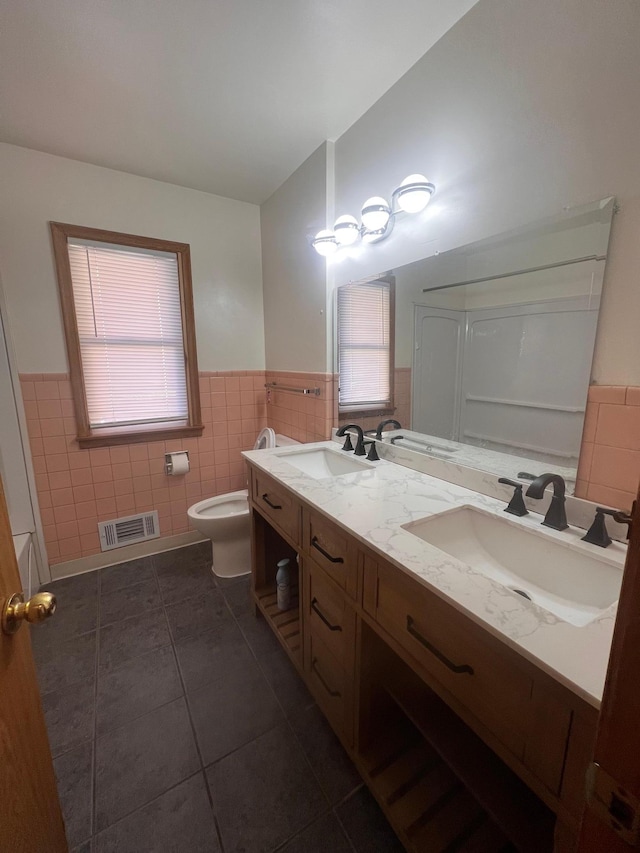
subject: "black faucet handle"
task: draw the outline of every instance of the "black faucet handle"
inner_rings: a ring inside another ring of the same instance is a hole
[[[351,440],[351,435],[348,433],[346,433],[345,441],[343,446],[342,449],[344,451],[353,451],[353,446]]]
[[[610,515],[615,516],[617,510],[610,510],[606,508],[596,507],[596,512],[594,520],[586,535],[581,538],[581,540],[600,547],[607,547],[611,544],[612,540],[607,530],[605,520],[605,515]]]
[[[520,517],[521,517],[529,513],[524,503],[523,494],[523,484],[517,482],[506,478],[499,478],[498,482],[507,485],[514,487],[514,493],[508,505],[503,511]]]
[[[617,523],[627,525],[627,540],[630,536],[632,523],[632,518],[635,508],[635,500],[631,510],[629,511],[597,507],[596,512],[600,512],[612,516]]]
[[[622,511],[610,508],[596,506],[596,513],[600,513],[614,517],[619,514],[624,514],[624,511]]]
[[[363,442],[364,446],[370,445],[368,454],[367,455],[367,459],[370,461],[379,461],[380,458],[377,452],[376,441],[372,439],[368,439]]]
[[[498,480],[499,483],[509,485],[518,488],[522,489],[523,485],[522,483],[503,477]]]

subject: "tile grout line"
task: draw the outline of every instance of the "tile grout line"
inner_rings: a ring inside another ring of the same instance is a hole
[[[286,724],[304,759],[320,791],[328,805],[328,810],[317,816],[305,827],[285,841],[282,846],[288,843],[316,820],[325,814],[330,813],[335,807],[331,802],[322,784],[309,759],[302,743],[298,737],[291,723],[290,719],[275,690],[267,677],[259,659],[255,652],[246,638],[236,615],[231,608],[223,593],[226,603],[249,649],[255,660],[262,675],[275,698],[283,714]],[[256,619],[264,619],[264,616],[255,614],[253,600],[250,594],[250,586],[248,592],[251,600],[252,606],[249,611],[249,615]],[[316,704],[310,694],[312,701],[309,705],[299,710],[299,714],[305,713],[311,706]],[[363,783],[361,779],[360,784],[349,793],[347,797],[354,793]],[[288,662],[291,663],[288,657],[279,644],[279,649],[285,656]],[[300,678],[299,674],[291,664],[296,677]],[[340,822],[341,829],[346,833]],[[351,845],[351,840],[347,834],[347,836]]]
[[[214,806],[213,799],[205,770],[205,767],[192,715],[185,682],[175,646],[175,640],[169,619],[167,615],[166,608],[159,581],[154,556],[151,557],[153,571],[160,593],[163,613],[167,624],[173,656],[181,686],[193,739],[200,764],[200,772],[202,776],[205,787],[206,794],[210,804],[214,825],[219,846],[221,853],[224,853],[224,848],[222,836]]]
[[[92,776],[91,815],[90,826],[91,830],[90,841],[91,849],[93,849],[97,819],[97,808],[96,804],[97,792],[97,707],[100,649],[100,608],[101,586],[102,579],[101,574],[98,570],[97,587],[96,628],[96,638],[94,688],[93,729],[92,754]]]
[[[173,642],[173,638],[166,613],[166,609],[163,602],[159,607],[153,609],[162,610],[167,623],[170,640],[169,644],[157,647],[144,654],[150,654],[161,648],[166,648],[171,645],[176,667],[183,691],[183,695],[175,698],[122,724],[108,731],[110,733],[124,727],[134,720],[138,720],[145,716],[179,700],[180,698],[184,698],[194,738],[196,749],[200,763],[200,767],[193,773],[183,779],[181,779],[161,793],[139,805],[134,809],[118,818],[115,822],[110,824],[92,836],[92,842],[101,833],[150,804],[189,779],[201,774],[204,779],[206,792],[210,800],[210,795],[204,771],[204,767],[190,713],[187,700],[186,692],[183,681]],[[154,579],[159,586],[153,555],[148,555],[152,562],[152,567],[154,574]],[[145,656],[142,654],[131,658],[124,662],[126,664],[131,660]],[[216,817],[214,811],[214,824],[216,827],[216,832],[219,834]],[[220,850],[224,853],[224,850],[220,842]]]
[[[284,717],[284,721],[295,741],[319,789],[327,804],[327,808],[317,815],[307,824],[275,848],[274,853],[286,845],[305,830],[317,820],[331,813],[333,807],[310,762],[302,745],[297,737],[284,707],[262,667],[259,659],[251,645],[245,636],[236,614],[230,604],[224,592],[224,587],[219,587],[216,582],[216,586],[220,591],[226,605],[244,641],[255,661],[262,676],[275,699]],[[277,727],[274,726],[266,732],[261,733],[251,740],[226,754],[230,755],[249,745]],[[227,756],[222,756],[208,766],[212,766]],[[227,585],[227,588],[235,588],[241,581],[237,583]],[[253,607],[251,607],[248,615],[253,616]],[[301,709],[301,713],[307,710],[310,705]],[[250,597],[250,587],[246,591]],[[295,675],[299,677],[297,671]]]
[[[276,853],[283,848],[302,833],[317,820],[326,815],[333,813],[351,849],[357,853],[355,845],[337,813],[337,808],[345,802],[364,786],[364,782],[361,778],[359,784],[355,787],[336,803],[332,805],[307,755],[306,751],[291,724],[290,719],[281,703],[277,694],[262,668],[260,660],[249,642],[245,636],[237,617],[226,601],[225,595],[225,601],[255,660],[264,678],[276,699],[284,715],[287,724],[304,757],[307,764],[321,792],[329,804],[328,810],[317,816],[311,822],[280,845],[272,853]],[[254,613],[253,599],[251,599],[252,605],[248,614],[256,619],[262,619],[266,622],[264,615]],[[304,713],[315,704],[314,700],[310,705],[300,709],[299,714]],[[279,642],[277,649],[286,655]],[[291,664],[295,675],[300,678],[299,674]]]
[[[333,808],[309,760],[305,751],[295,733],[285,709],[262,667],[259,658],[245,636],[237,616],[230,605],[222,588],[221,590],[225,603],[256,663],[260,672],[277,703],[284,717],[285,722],[307,765],[319,789],[327,804],[327,808],[313,818],[310,822],[273,849],[272,853],[276,853],[281,850],[293,840],[311,826],[314,822],[331,813]],[[247,592],[251,600],[252,606],[249,611],[249,615],[257,619],[265,617],[255,615],[253,611],[253,600],[250,594],[250,587],[248,587]],[[253,743],[268,732],[264,732],[247,743]],[[301,713],[307,711],[307,707],[301,709]],[[249,744],[243,744],[236,752]],[[267,731],[273,731],[276,725]],[[295,675],[299,677],[298,673],[294,669]],[[233,584],[228,586],[237,586]]]
[[[109,830],[148,806],[186,782],[204,773],[201,767],[186,777],[177,781],[165,790],[150,799],[145,801],[132,810],[118,817],[114,822],[109,824],[94,835],[91,839],[93,841],[101,834]]]

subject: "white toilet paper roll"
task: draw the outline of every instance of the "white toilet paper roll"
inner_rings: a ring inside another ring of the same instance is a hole
[[[173,476],[186,474],[190,468],[189,464],[188,451],[179,451],[165,454],[166,470],[167,475]]]

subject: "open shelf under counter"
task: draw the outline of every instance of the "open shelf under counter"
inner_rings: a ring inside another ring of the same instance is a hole
[[[384,686],[391,698],[423,738],[423,743],[441,759],[450,773],[470,794],[479,806],[501,830],[516,850],[526,853],[542,853],[553,850],[553,831],[555,816],[542,802],[436,694],[426,687],[417,691],[414,685],[393,681]]]
[[[277,603],[277,594],[275,584],[255,590],[254,597],[257,605],[264,616],[272,627],[291,658],[298,668],[302,668],[302,641],[298,585],[291,585],[290,607],[286,610],[279,610]]]
[[[399,716],[391,738],[378,738],[361,756],[361,765],[368,783],[389,815],[394,826],[400,830],[405,846],[414,853],[442,853],[452,851],[460,853],[505,853],[517,850],[509,842],[506,836],[447,764],[406,717]]]
[[[455,851],[475,851],[479,853],[551,853],[554,848],[555,815],[542,801],[462,719],[370,628],[363,624],[361,634],[361,672],[358,737],[356,743],[356,761],[368,785],[407,849],[413,853],[451,853]]]

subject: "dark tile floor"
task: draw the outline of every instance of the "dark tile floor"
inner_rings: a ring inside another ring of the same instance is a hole
[[[207,542],[49,584],[60,602],[55,618],[31,633],[69,845],[73,853],[228,853],[375,853],[403,850],[266,623],[254,616],[248,594],[248,579],[220,580],[210,574],[211,553]]]

